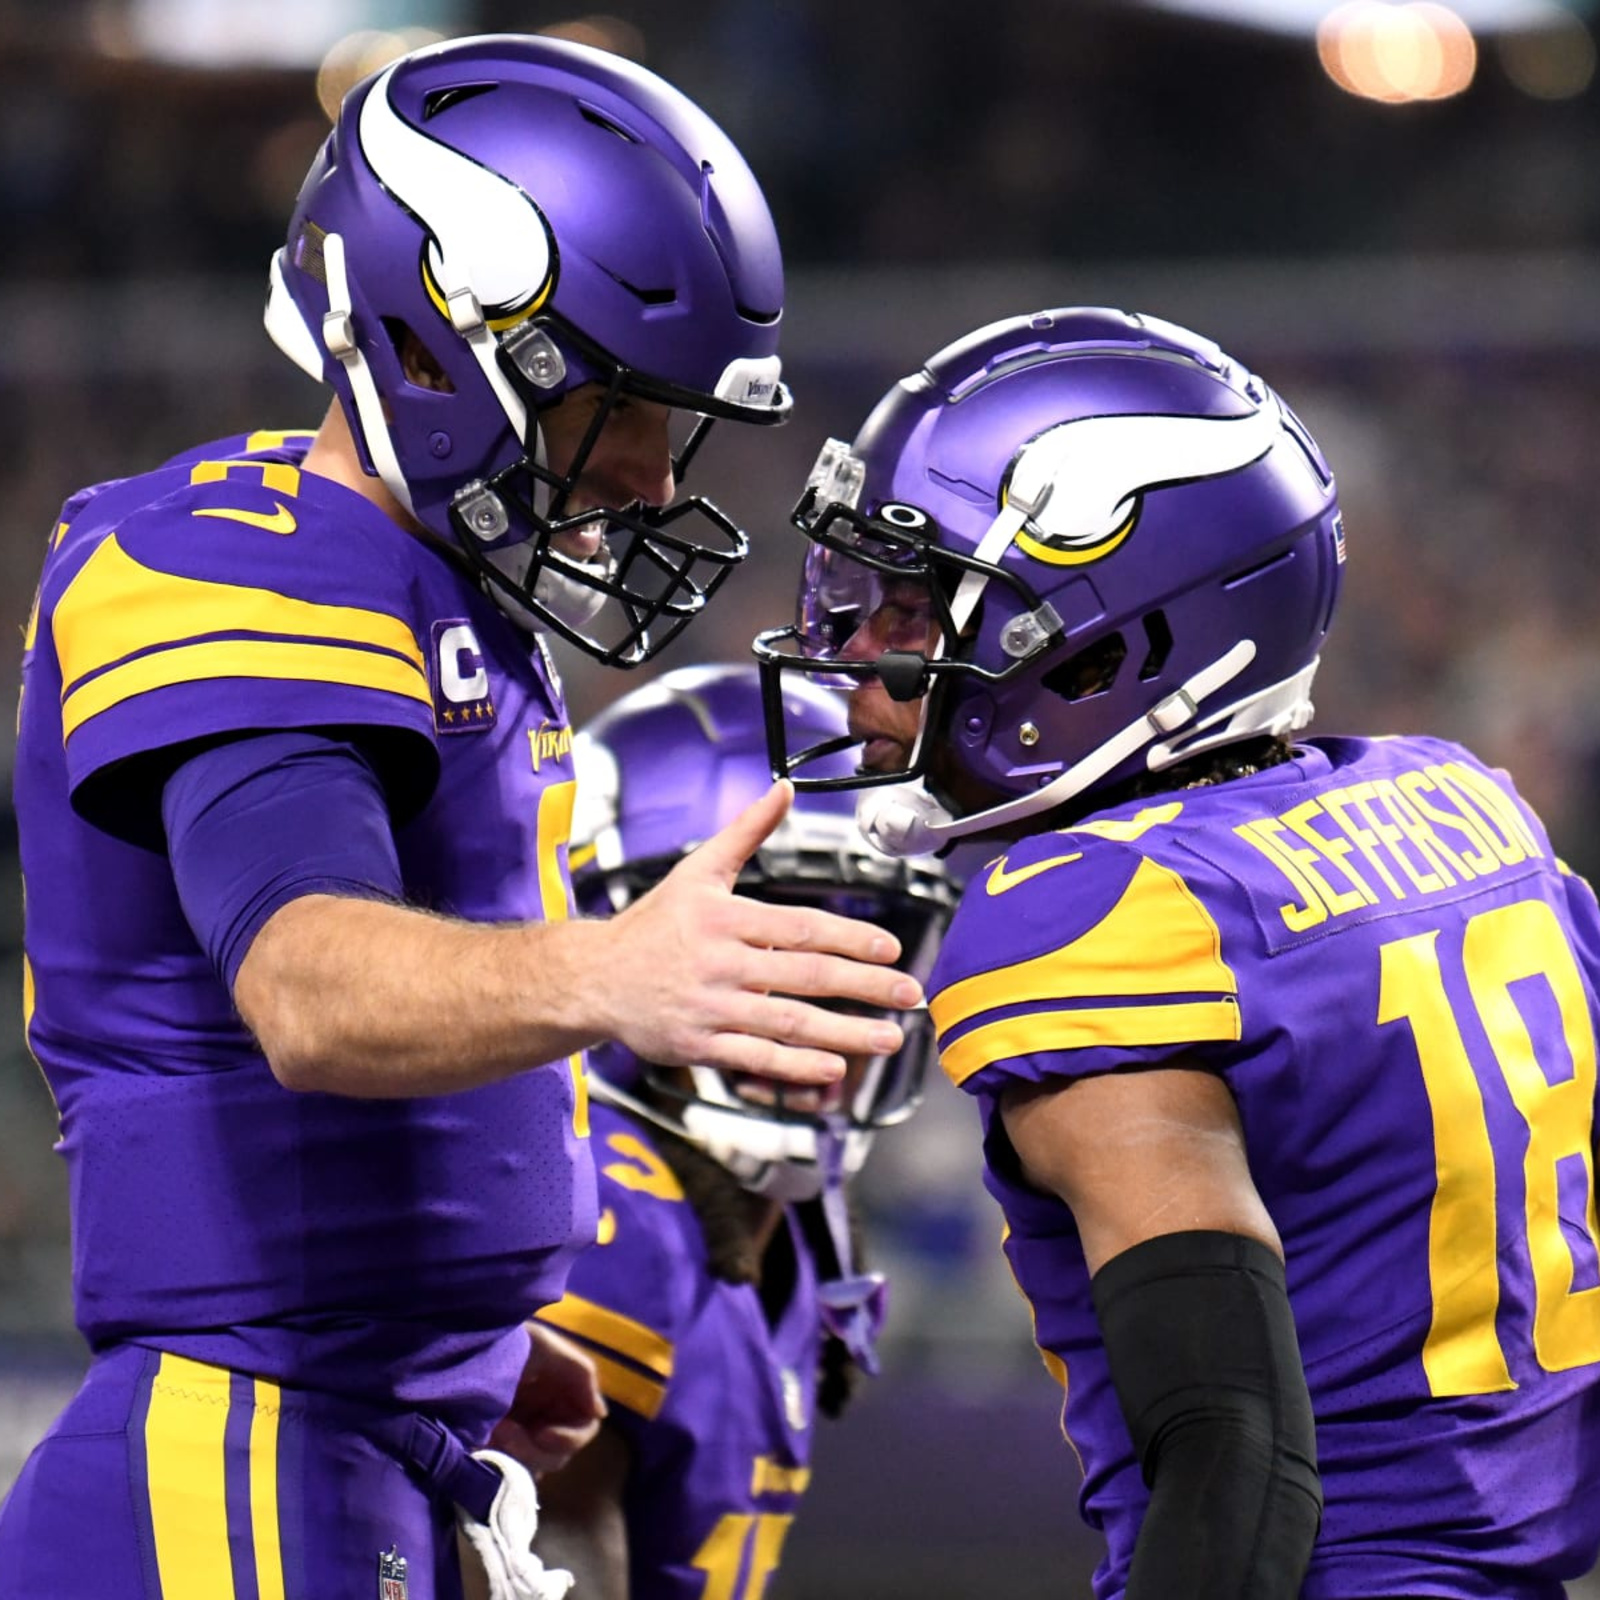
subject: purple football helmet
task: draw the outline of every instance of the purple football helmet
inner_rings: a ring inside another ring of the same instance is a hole
[[[890,854],[917,853],[1049,811],[1232,741],[1295,732],[1311,718],[1309,689],[1340,587],[1345,544],[1332,474],[1306,429],[1270,388],[1203,338],[1159,319],[1096,308],[1066,308],[999,322],[947,347],[878,403],[852,446],[828,441],[792,519],[810,539],[796,625],[758,638],[773,769],[805,789],[862,788],[857,818],[873,843]],[[848,691],[878,681],[893,702],[922,702],[919,730],[904,763],[838,778],[839,739],[816,741],[784,712],[797,678]]]
[[[779,248],[766,202],[746,163],[724,133],[686,97],[646,70],[605,52],[548,38],[501,35],[457,40],[409,53],[351,91],[301,190],[285,246],[273,259],[266,322],[274,341],[306,371],[335,388],[365,466],[426,531],[459,549],[515,622],[552,629],[609,664],[632,666],[654,654],[691,620],[749,547],[744,532],[705,498],[681,495],[669,505],[595,510],[567,505],[609,415],[631,396],[677,408],[687,423],[672,464],[680,479],[713,418],[780,423],[792,407],[776,353],[784,292]],[[546,459],[539,414],[579,386],[603,384],[603,398],[572,461],[557,472]],[[408,380],[398,348],[411,335],[444,374],[426,385]],[[551,543],[566,533],[580,546],[601,534],[598,554],[582,560]]]
[[[720,665],[675,670],[621,698],[578,734],[573,747],[579,797],[569,852],[579,910],[594,916],[621,910],[770,787],[757,668]],[[721,1162],[747,1187],[786,1202],[811,1198],[824,1188],[823,1146],[835,1135],[840,1178],[860,1168],[875,1131],[905,1119],[919,1103],[932,1040],[923,1016],[906,1020],[906,1042],[898,1053],[853,1066],[845,1099],[835,1110],[798,1109],[780,1085],[760,1085],[757,1100],[726,1074],[703,1066],[676,1073],[645,1064],[614,1042],[589,1052],[593,1092],[677,1133]],[[954,903],[954,886],[938,861],[890,861],[868,847],[854,823],[851,797],[838,791],[799,795],[790,814],[742,872],[738,890],[765,900],[808,905],[878,923],[902,943],[902,967],[925,979]],[[845,728],[835,697],[797,681],[783,691],[788,715],[814,739],[839,739]],[[849,761],[841,755],[835,775],[848,776]]]

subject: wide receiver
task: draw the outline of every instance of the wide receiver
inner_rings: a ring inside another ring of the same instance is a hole
[[[635,665],[695,617],[747,546],[738,527],[675,481],[711,419],[775,423],[789,410],[776,353],[783,287],[777,240],[757,183],[726,136],[679,92],[627,61],[549,40],[497,35],[407,55],[353,90],[309,175],[271,272],[268,331],[336,396],[316,433],[228,438],[69,498],[53,533],[25,648],[16,789],[25,880],[28,1037],[56,1096],[72,1184],[76,1317],[95,1357],[84,1386],[25,1468],[0,1517],[0,1590],[61,1600],[139,1593],[169,1599],[455,1593],[457,1507],[506,1595],[560,1592],[527,1554],[528,1474],[588,1436],[600,1407],[587,1368],[523,1320],[560,1293],[573,1252],[594,1236],[595,1198],[580,1050],[609,1037],[663,1062],[703,1061],[812,1085],[841,1074],[845,1055],[899,1047],[885,1010],[920,998],[887,933],[808,909],[754,906],[731,883],[789,801],[778,786],[652,894],[607,923],[571,920],[566,848],[574,794],[567,713],[539,632],[553,629],[609,663]],[[829,996],[871,1008],[859,1017],[810,1003]]]
[[[541,1479],[541,1551],[577,1576],[577,1592],[591,1600],[699,1600],[707,1594],[757,1594],[776,1568],[811,1472],[815,1418],[840,1414],[859,1370],[877,1371],[874,1343],[888,1288],[880,1275],[862,1270],[846,1192],[880,1130],[904,1121],[920,1102],[932,1031],[915,1029],[898,1053],[853,1058],[844,1080],[819,1088],[774,1087],[704,1065],[668,1068],[638,1059],[624,1045],[602,1045],[591,1055],[592,1113],[602,1219],[597,1246],[575,1261],[565,1297],[538,1315],[594,1353],[610,1415],[564,1470]],[[580,909],[602,916],[622,911],[769,784],[757,671],[750,665],[680,669],[621,699],[579,734],[575,748],[582,795],[573,831],[574,886]],[[847,794],[806,794],[740,873],[739,892],[767,904],[812,906],[887,926],[900,941],[907,970],[926,976],[955,895],[937,861],[890,861],[870,849],[857,831]],[[792,712],[819,740],[846,732],[831,695],[797,684],[786,695]]]
[[[987,840],[992,860],[969,884],[929,985],[945,1072],[980,1101],[989,1185],[1085,1470],[1081,1510],[1108,1542],[1094,1585],[1098,1600],[1394,1600],[1397,1596],[1554,1600],[1600,1546],[1600,1276],[1592,1158],[1600,920],[1590,888],[1566,870],[1508,776],[1439,738],[1299,738],[1347,552],[1331,471],[1304,426],[1267,385],[1202,337],[1150,317],[1071,308],[996,323],[940,352],[881,401],[853,445],[830,444],[796,513],[810,548],[797,626],[762,638],[775,766],[802,784],[837,785],[788,732],[783,690],[796,674],[847,687],[864,830],[892,853]]]

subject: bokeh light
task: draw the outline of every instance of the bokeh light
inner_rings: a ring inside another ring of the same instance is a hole
[[[643,62],[645,58],[645,40],[642,30],[630,22],[611,15],[595,14],[558,22],[536,30],[543,35],[605,50],[636,62]]]
[[[1390,104],[1443,99],[1460,93],[1472,83],[1477,63],[1477,45],[1469,28],[1450,7],[1425,0],[1393,5],[1382,0],[1350,0],[1325,16],[1317,35],[1319,57],[1329,76],[1347,93]]]
[[[445,36],[434,30],[419,27],[393,30],[361,30],[345,36],[328,50],[317,70],[315,85],[318,101],[330,121],[335,120],[342,98],[356,84],[407,52],[441,40]]]
[[[1498,41],[1497,56],[1508,78],[1519,89],[1534,98],[1552,101],[1576,97],[1588,89],[1595,76],[1597,61],[1596,42],[1586,26],[1575,16],[1564,16],[1537,30],[1507,34]]]

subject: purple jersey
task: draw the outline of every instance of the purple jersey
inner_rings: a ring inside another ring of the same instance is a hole
[[[542,1319],[580,1338],[596,1359],[613,1426],[622,1429],[633,1452],[625,1499],[632,1600],[698,1600],[763,1593],[807,1482],[821,1330],[814,1266],[793,1216],[787,1219],[798,1265],[794,1290],[775,1326],[769,1325],[756,1286],[730,1284],[711,1276],[701,1224],[644,1125],[606,1105],[593,1111],[601,1209],[599,1243],[575,1262],[566,1297],[540,1314]]]
[[[593,1233],[594,1200],[580,1060],[447,1097],[386,1101],[290,1093],[277,1083],[185,920],[163,849],[159,787],[186,743],[269,729],[329,729],[359,745],[385,782],[408,901],[472,920],[562,918],[571,910],[565,850],[574,790],[566,712],[549,666],[448,560],[348,489],[298,469],[310,436],[254,435],[195,450],[142,477],[96,486],[70,500],[52,540],[26,640],[16,788],[26,892],[26,1033],[56,1098],[71,1179],[77,1322],[95,1350],[130,1340],[287,1384],[420,1407],[478,1437],[503,1410],[527,1352],[520,1319],[560,1293],[572,1252]]]
[[[1600,1482],[1600,1287],[1592,1156],[1600,929],[1593,893],[1554,858],[1547,837],[1504,778],[1453,744],[1409,738],[1311,741],[1289,763],[1229,784],[1125,804],[1077,828],[1030,837],[971,882],[930,985],[944,1068],[983,1107],[989,1186],[1007,1215],[1007,1256],[1033,1308],[1038,1342],[1066,1390],[1064,1424],[1084,1463],[1083,1514],[1109,1541],[1095,1594],[1120,1596],[1147,1498],[1098,1339],[1083,1254],[1067,1207],[1020,1182],[997,1112],[1007,1082],[1068,1079],[1178,1059],[1221,1074],[1237,1101],[1255,1182],[1284,1242],[1290,1295],[1315,1413],[1326,1509],[1303,1593],[1314,1600],[1364,1596],[1545,1596],[1592,1565],[1600,1539],[1600,1498],[1576,1488]]]

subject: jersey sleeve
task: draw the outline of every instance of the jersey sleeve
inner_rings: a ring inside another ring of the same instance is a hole
[[[387,549],[367,530],[302,497],[299,469],[284,462],[197,462],[189,468],[190,482],[101,532],[88,551],[62,551],[65,571],[50,607],[50,628],[61,676],[61,715],[69,782],[77,810],[118,833],[116,812],[159,781],[187,748],[252,732],[316,728],[355,738],[374,762],[397,813],[408,814],[423,804],[438,774],[431,697],[412,578],[416,556],[400,529]]]
[[[975,1094],[998,1090],[1006,1080],[1076,1079],[1240,1039],[1237,977],[1223,957],[1221,932],[1214,916],[1176,869],[1133,846],[1080,830],[1031,837],[972,877],[930,981],[930,1005],[944,1070],[955,1084]]]
[[[577,1339],[596,1363],[602,1391],[611,1409],[611,1421],[628,1433],[655,1419],[665,1402],[674,1371],[675,1348],[690,1307],[694,1284],[704,1277],[704,1267],[690,1258],[688,1241],[699,1229],[678,1181],[645,1136],[627,1125],[607,1127],[597,1119],[595,1156],[598,1172],[600,1220],[596,1244],[577,1257],[563,1299],[538,1311],[537,1318]]]

